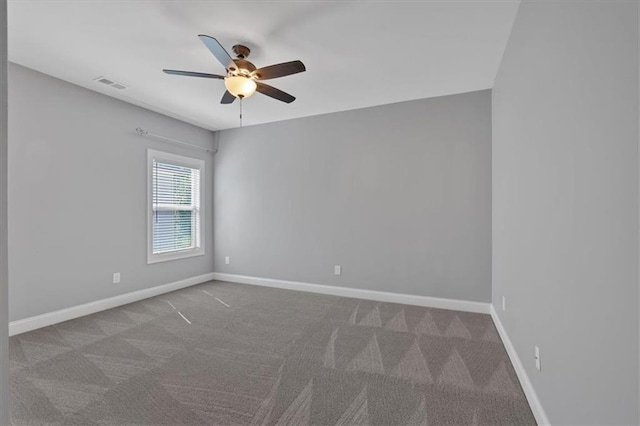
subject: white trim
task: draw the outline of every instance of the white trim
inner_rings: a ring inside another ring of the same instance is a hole
[[[492,318],[519,379],[524,392],[535,418],[537,423],[542,426],[551,424],[533,386],[515,349],[493,305],[491,305],[490,312]]]
[[[55,311],[23,319],[10,322],[9,327],[9,335],[12,336],[80,317],[127,304],[195,285],[209,281],[214,279],[214,273],[205,274],[170,283],[124,294]]]
[[[488,314],[490,314],[490,303],[431,297],[387,292],[326,285],[273,279],[214,272],[213,275],[215,280],[284,289],[355,298],[428,307]]]

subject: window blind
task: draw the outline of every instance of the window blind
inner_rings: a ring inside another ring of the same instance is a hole
[[[200,170],[166,162],[153,160],[152,180],[153,234],[152,246],[153,254],[158,254],[193,249],[200,246],[199,238],[200,216]]]

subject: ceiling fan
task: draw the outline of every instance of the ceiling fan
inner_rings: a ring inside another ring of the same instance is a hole
[[[256,91],[268,96],[286,103],[294,102],[296,97],[260,81],[299,73],[306,70],[304,64],[298,60],[268,66],[257,69],[251,62],[246,59],[250,53],[250,49],[243,45],[236,45],[231,48],[238,58],[233,59],[216,39],[207,35],[198,35],[200,39],[210,51],[225,68],[227,72],[227,76],[197,72],[163,69],[166,74],[224,80],[226,90],[221,100],[221,104],[231,104],[237,98],[246,98],[252,95]]]

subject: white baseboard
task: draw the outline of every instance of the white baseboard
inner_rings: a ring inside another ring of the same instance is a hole
[[[496,327],[511,361],[536,420],[538,424],[542,426],[551,424],[533,386],[513,345],[507,334],[506,330],[501,322],[493,305],[491,305],[490,313]]]
[[[13,321],[9,323],[9,335],[12,336],[80,317],[134,302],[213,280],[214,273],[206,274],[158,286],[128,293],[112,297],[43,314],[19,320]]]
[[[488,303],[442,298],[413,295],[343,287],[273,279],[214,272],[213,275],[215,280],[276,288],[301,291],[338,296],[394,303],[471,312],[489,314],[491,305]]]

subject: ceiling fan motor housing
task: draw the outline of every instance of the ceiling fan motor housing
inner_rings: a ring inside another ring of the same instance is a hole
[[[250,61],[243,59],[237,58],[233,60],[236,65],[237,69],[233,72],[235,70],[231,70],[233,75],[242,75],[249,76],[252,72],[256,70],[256,68]]]

